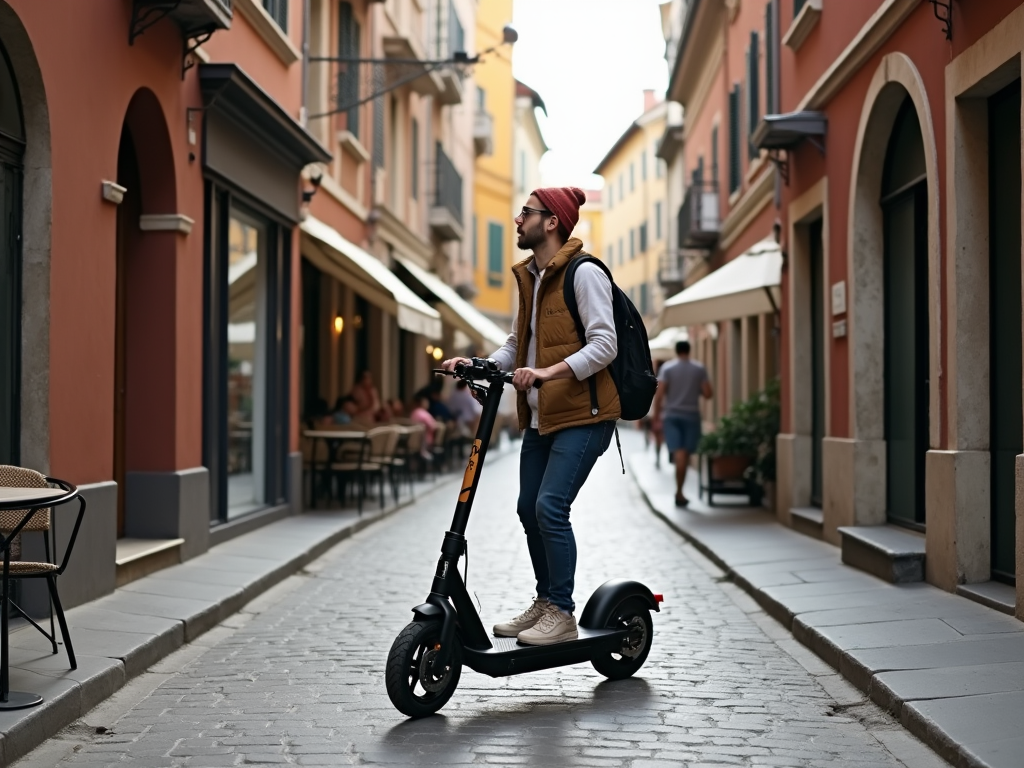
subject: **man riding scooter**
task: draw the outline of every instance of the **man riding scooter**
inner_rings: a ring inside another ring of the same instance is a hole
[[[532,250],[532,256],[512,266],[521,297],[515,325],[504,346],[491,356],[503,371],[514,371],[513,383],[518,392],[518,415],[523,437],[520,467],[520,493],[517,510],[524,528],[538,589],[531,606],[508,622],[495,625],[492,632],[499,637],[517,637],[520,644],[549,645],[578,638],[572,595],[577,555],[569,509],[600,455],[608,449],[620,411],[618,394],[608,367],[618,354],[610,279],[600,267],[587,263],[579,265],[572,284],[586,343],[581,343],[574,320],[562,294],[567,265],[583,253],[581,240],[570,237],[586,197],[581,189],[570,187],[537,189],[531,194],[516,219],[519,250]],[[589,388],[581,382],[595,376],[598,408],[593,407]],[[467,358],[444,360],[444,369],[452,372],[457,364],[470,364]]]

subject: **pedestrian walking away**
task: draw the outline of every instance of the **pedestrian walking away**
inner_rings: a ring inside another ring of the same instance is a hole
[[[700,397],[711,399],[713,392],[706,369],[701,363],[690,359],[691,344],[684,340],[676,343],[677,359],[664,364],[659,371],[659,386],[654,400],[652,429],[662,431],[669,454],[674,462],[676,470],[676,487],[675,500],[676,506],[683,507],[689,504],[683,490],[691,455],[696,451],[701,435]]]
[[[579,265],[572,285],[585,338],[579,339],[576,325],[562,294],[567,265],[585,254],[580,239],[570,237],[586,197],[580,189],[572,187],[534,189],[516,219],[519,249],[532,251],[532,255],[511,268],[519,287],[519,314],[505,345],[492,356],[502,371],[514,371],[513,383],[518,391],[518,413],[522,437],[518,513],[525,532],[537,585],[535,598],[525,611],[509,621],[493,626],[498,637],[516,637],[523,644],[544,645],[578,639],[573,593],[577,554],[570,518],[570,508],[598,458],[608,449],[621,410],[617,390],[608,368],[618,353],[610,278],[600,267],[589,263]],[[463,357],[444,361],[445,370],[470,362]],[[597,407],[592,406],[589,378],[596,377]]]

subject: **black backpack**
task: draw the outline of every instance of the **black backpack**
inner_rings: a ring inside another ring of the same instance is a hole
[[[605,272],[611,282],[614,319],[617,341],[617,355],[609,367],[620,400],[622,420],[638,420],[647,415],[651,407],[658,384],[654,371],[647,334],[641,315],[625,293],[617,286],[607,265],[590,254],[582,254],[569,262],[563,284],[563,298],[575,323],[580,343],[586,345],[585,330],[580,319],[574,288],[574,275],[581,264],[591,263],[597,265]],[[595,416],[598,412],[596,380],[593,376],[589,378],[592,412]]]

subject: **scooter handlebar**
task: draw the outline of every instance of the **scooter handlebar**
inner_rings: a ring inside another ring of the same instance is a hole
[[[447,375],[467,381],[501,381],[505,383],[512,383],[514,373],[501,371],[494,360],[487,358],[472,358],[472,366],[464,363],[459,363],[454,366],[454,370],[434,369],[434,373],[438,375]],[[544,382],[538,380],[534,382],[534,387],[539,389]]]

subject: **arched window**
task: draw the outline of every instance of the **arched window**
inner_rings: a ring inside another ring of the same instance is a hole
[[[25,146],[25,137],[21,106],[17,85],[6,51],[0,44],[0,463],[19,463],[19,436],[21,349],[21,279],[22,163]]]

